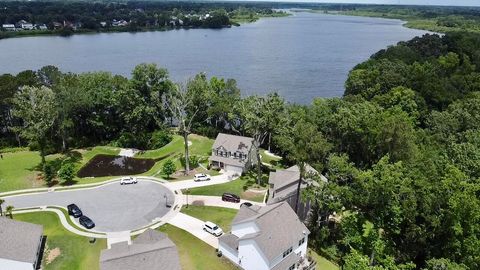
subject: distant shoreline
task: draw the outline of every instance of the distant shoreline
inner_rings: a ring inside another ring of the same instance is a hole
[[[63,33],[62,29],[56,30],[32,30],[10,31],[6,31],[0,32],[0,41],[5,39],[29,37],[44,36],[52,36],[69,37],[74,35],[89,34],[114,33],[124,33],[126,32],[131,33],[154,32],[160,32],[176,30],[185,30],[208,29],[223,29],[241,26],[243,24],[252,23],[264,18],[280,18],[292,15],[291,13],[285,13],[283,14],[278,14],[271,16],[259,16],[251,19],[233,18],[231,20],[231,24],[218,27],[203,27],[185,26],[173,27],[169,26],[157,27],[145,27],[137,29],[133,31],[127,27],[109,28],[105,28],[98,30],[81,29],[79,30],[71,31],[67,34]]]

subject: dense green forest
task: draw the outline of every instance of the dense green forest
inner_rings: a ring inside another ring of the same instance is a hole
[[[150,1],[118,2],[86,2],[76,1],[72,2],[52,1],[7,1],[0,3],[0,39],[11,37],[29,35],[47,35],[51,34],[68,35],[78,32],[103,32],[126,31],[165,30],[176,28],[218,28],[236,25],[240,22],[254,21],[262,17],[287,16],[285,12],[273,10],[269,5],[253,4],[202,2],[158,2]],[[7,25],[16,25],[15,29],[6,28]]]
[[[459,31],[480,32],[480,7],[455,7],[433,6],[405,6],[383,5],[356,5],[352,4],[340,5],[328,4],[313,8],[327,13],[331,12],[349,15],[364,16],[400,19],[407,21],[406,26],[411,28],[422,29],[442,33],[454,31]]]
[[[311,231],[309,244],[316,250],[350,270],[367,269],[480,269],[480,50],[480,35],[472,33],[451,33],[443,36],[426,35],[380,51],[351,71],[346,84],[345,96],[341,98],[317,98],[309,105],[289,104],[276,94],[242,97],[234,81],[199,74],[187,81],[179,84],[171,81],[166,70],[151,64],[140,64],[132,71],[131,78],[100,72],[77,74],[63,73],[51,65],[36,71],[25,71],[15,75],[3,74],[0,78],[0,143],[3,148],[20,146],[43,150],[42,154],[63,151],[67,152],[72,148],[106,144],[146,149],[158,147],[157,141],[170,132],[169,126],[181,119],[192,119],[189,131],[213,137],[220,131],[252,136],[261,144],[284,157],[288,164],[310,164],[326,175],[329,181],[307,189],[303,197],[314,201],[314,211],[308,225]],[[172,115],[172,103],[180,108],[178,115]]]

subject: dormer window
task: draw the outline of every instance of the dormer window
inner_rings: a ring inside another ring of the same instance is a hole
[[[283,251],[283,256],[282,254],[283,258],[284,258],[290,254],[293,250],[293,248],[291,247],[288,249],[284,252]]]
[[[305,241],[305,237],[300,240],[298,245],[301,246]]]

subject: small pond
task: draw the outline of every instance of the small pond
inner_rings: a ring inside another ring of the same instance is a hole
[[[140,174],[145,172],[152,168],[155,163],[155,159],[143,159],[121,156],[100,154],[95,156],[84,166],[77,173],[78,177],[93,177],[110,176],[131,175]]]

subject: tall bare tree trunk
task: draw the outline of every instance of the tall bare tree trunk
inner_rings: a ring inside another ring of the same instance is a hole
[[[183,134],[184,141],[185,153],[185,175],[188,175],[190,170],[189,165],[189,154],[188,137],[188,132],[184,131]]]
[[[302,162],[297,165],[298,167],[299,165],[299,181],[297,186],[296,197],[295,212],[298,216],[299,205],[300,201],[300,196],[301,184],[303,180],[305,171],[305,164]]]
[[[259,145],[258,141],[255,140],[255,144],[256,144],[255,148],[257,161],[257,184],[260,185],[261,185],[261,179],[262,175],[261,166],[261,161]]]
[[[268,148],[268,152],[271,153],[271,133],[269,133]]]

